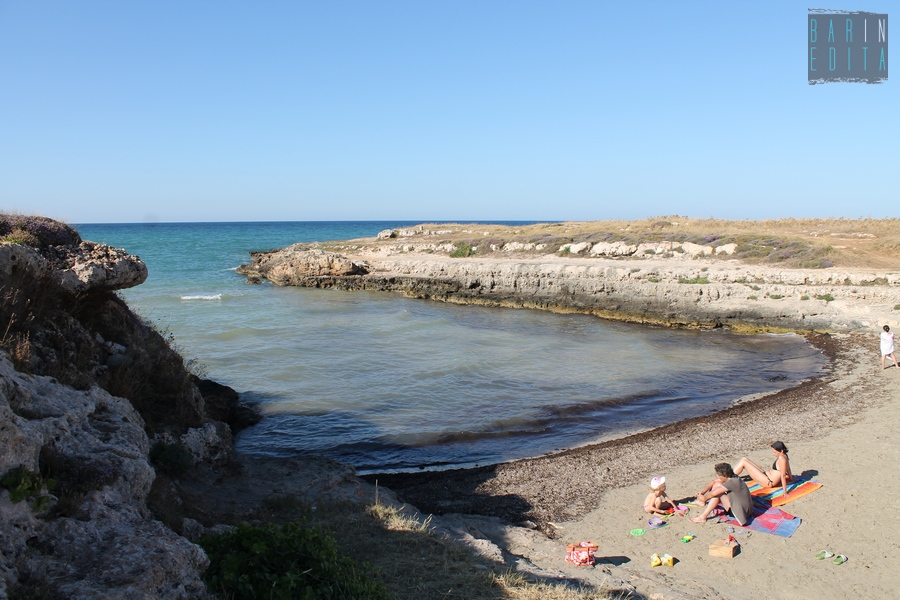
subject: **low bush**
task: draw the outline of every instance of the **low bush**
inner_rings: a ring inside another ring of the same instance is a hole
[[[783,295],[777,294],[769,294],[769,298],[777,300],[783,298]]]
[[[474,254],[473,248],[471,242],[465,242],[461,243],[456,243],[456,249],[448,256],[455,258],[463,258],[468,257]]]
[[[702,277],[690,278],[692,279],[684,278],[680,278],[678,283],[683,284],[708,284],[709,282],[708,278]]]
[[[0,481],[0,485],[9,491],[11,502],[16,503],[27,500],[31,508],[36,512],[42,512],[49,506],[50,496],[44,493],[54,489],[56,483],[52,479],[44,480],[40,473],[36,473],[24,467],[20,466],[9,471]]]
[[[816,298],[818,300],[822,300],[826,302],[830,302],[834,300],[834,299],[833,295],[829,294],[824,294],[822,295],[817,295]]]
[[[76,230],[64,223],[46,217],[6,214],[0,214],[0,241],[17,243],[41,248],[56,245],[77,245],[82,241]]]
[[[862,281],[858,284],[861,286],[875,286],[888,285],[888,279],[881,277],[883,278],[876,278],[872,280]]]
[[[305,527],[297,523],[289,523],[281,527],[272,524],[256,527],[242,522],[233,531],[204,537],[200,542],[211,561],[204,578],[210,591],[235,600],[265,599],[386,599],[390,597],[383,584],[370,580],[364,570],[366,566],[351,558],[339,554],[335,540],[321,530]]]
[[[149,455],[150,460],[154,467],[160,471],[171,477],[178,477],[184,474],[193,464],[193,457],[189,449],[179,442],[172,443],[158,442],[151,449]]]
[[[53,514],[70,517],[75,516],[86,494],[91,491],[98,490],[116,481],[120,475],[116,465],[106,461],[89,461],[79,457],[61,454],[52,444],[41,448],[39,465],[42,476],[56,483],[55,493],[59,500],[53,508]]]
[[[802,295],[800,298],[801,301],[807,301],[811,298],[807,295]]]

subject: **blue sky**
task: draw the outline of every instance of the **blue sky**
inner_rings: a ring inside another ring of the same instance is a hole
[[[398,1],[48,1],[0,0],[0,209],[41,214],[73,222],[306,220],[586,220],[675,214],[714,218],[847,217],[900,217],[900,71],[883,84],[806,84],[807,1],[754,2]],[[832,7],[892,14],[893,2],[854,2]]]

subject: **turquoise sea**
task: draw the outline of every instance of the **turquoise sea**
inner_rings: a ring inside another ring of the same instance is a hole
[[[390,293],[281,288],[270,284],[250,285],[234,269],[249,260],[249,251],[282,247],[292,243],[373,236],[382,229],[416,224],[414,222],[337,222],[89,224],[75,226],[85,239],[122,247],[146,261],[150,275],[143,285],[121,292],[134,310],[163,330],[172,333],[181,352],[205,366],[206,376],[237,389],[247,401],[258,404],[265,420],[237,436],[239,450],[260,455],[322,454],[353,465],[362,473],[495,463],[570,448],[725,408],[743,396],[789,387],[820,372],[827,361],[801,337],[792,335],[737,336],[726,331],[684,331],[608,322],[587,315],[563,315],[540,311],[462,306],[406,298]]]

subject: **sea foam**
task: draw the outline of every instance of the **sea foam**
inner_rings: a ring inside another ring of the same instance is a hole
[[[209,295],[186,295],[180,296],[180,299],[185,301],[202,300],[213,300],[217,301],[222,299],[222,295],[220,292],[219,294]]]

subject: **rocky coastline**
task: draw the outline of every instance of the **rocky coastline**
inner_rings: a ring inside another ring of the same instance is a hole
[[[435,254],[408,252],[400,256],[378,256],[377,246],[356,248],[357,255],[344,255],[303,244],[282,249],[251,254],[252,262],[237,269],[253,283],[265,279],[278,285],[399,292],[409,297],[456,303],[588,313],[607,319],[657,325],[702,328],[728,327],[745,331],[865,331],[882,324],[898,325],[900,318],[894,308],[900,300],[900,272],[870,269],[787,269],[712,260],[700,256],[677,261],[639,259],[581,258],[555,255],[477,258],[457,258]]]
[[[832,360],[832,375],[717,413],[606,443],[549,456],[480,469],[358,478],[352,468],[314,457],[264,462],[234,455],[231,435],[260,418],[232,389],[194,377],[167,339],[137,317],[114,292],[142,283],[148,275],[144,262],[124,250],[81,240],[74,231],[56,223],[53,239],[0,242],[0,288],[4,333],[0,355],[0,525],[0,599],[25,593],[72,598],[203,598],[208,594],[201,578],[209,560],[195,541],[259,510],[272,497],[292,497],[306,503],[368,503],[380,492],[380,501],[399,506],[405,501],[434,516],[431,529],[466,545],[487,562],[542,578],[580,578],[517,549],[558,546],[557,522],[579,518],[600,502],[604,493],[672,465],[672,452],[684,461],[705,461],[733,447],[754,447],[775,435],[774,421],[801,439],[843,424],[869,401],[863,392],[851,403],[842,397],[846,375],[860,366],[856,357],[866,340],[858,334],[883,323],[899,326],[900,274],[888,269],[783,269],[710,258],[719,252],[692,248],[671,258],[616,258],[622,247],[588,247],[602,251],[587,259],[584,248],[536,256],[514,246],[489,258],[454,258],[431,249],[394,251],[397,235],[353,244],[348,253],[306,244],[252,255],[252,263],[239,269],[250,281],[352,290],[380,290],[441,301],[588,313],[606,318],[669,326],[801,331]],[[155,451],[179,448],[191,476],[179,480]],[[621,592],[635,591],[626,574],[605,569],[604,576]],[[728,437],[703,435],[712,428],[731,433]]]

